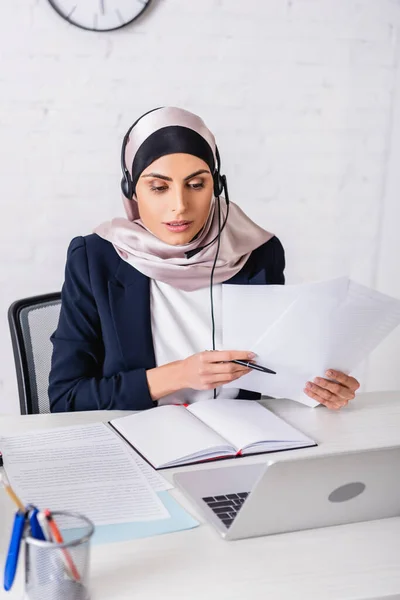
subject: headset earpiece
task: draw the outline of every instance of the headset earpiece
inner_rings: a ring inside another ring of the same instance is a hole
[[[133,185],[131,177],[125,163],[125,155],[126,147],[128,143],[130,133],[133,127],[133,125],[125,135],[124,138],[121,150],[121,168],[123,175],[121,182],[121,190],[124,196],[130,200],[132,199],[133,195]]]
[[[125,135],[123,141],[121,149],[121,155],[120,160],[123,177],[121,181],[121,190],[124,196],[130,200],[132,200],[134,195],[134,191],[132,179],[129,171],[127,166],[125,162],[125,155],[126,147],[129,141],[130,134],[133,129],[140,120],[145,116],[150,113],[160,109],[162,107],[158,107],[147,112],[137,119],[129,129]]]
[[[124,175],[121,181],[121,190],[124,196],[130,200],[133,198],[133,186],[131,178],[129,173],[125,168],[124,171]]]
[[[224,185],[224,181],[223,176],[220,175],[219,171],[216,171],[213,176],[214,184],[214,196],[218,198],[222,194]]]
[[[226,176],[221,174],[221,161],[219,151],[217,145],[215,150],[216,158],[216,168],[213,175],[214,185],[214,197],[219,198],[226,188]]]

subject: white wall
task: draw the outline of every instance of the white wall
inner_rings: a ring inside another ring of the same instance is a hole
[[[121,139],[128,126],[144,111],[163,104],[179,105],[202,115],[217,137],[232,197],[265,227],[277,233],[287,248],[288,282],[347,274],[365,284],[400,295],[395,246],[395,189],[393,152],[400,154],[400,125],[392,126],[396,120],[395,89],[399,82],[397,55],[400,20],[400,0],[155,0],[151,12],[134,25],[118,32],[94,34],[64,24],[45,0],[2,0],[0,25],[0,178],[2,223],[0,245],[0,412],[18,411],[13,361],[5,310],[14,299],[61,288],[66,249],[72,236],[89,233],[102,220],[122,213],[119,194],[119,156]],[[398,362],[400,335],[394,334],[373,359],[365,381],[375,389],[400,388]]]

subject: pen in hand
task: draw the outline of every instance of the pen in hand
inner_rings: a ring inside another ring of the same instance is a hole
[[[257,364],[250,362],[242,360],[236,360],[238,359],[234,360],[231,360],[230,362],[256,370],[266,373],[272,374],[276,374],[276,372],[272,370]]]

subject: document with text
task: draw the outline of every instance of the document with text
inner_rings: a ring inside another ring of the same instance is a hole
[[[11,484],[24,503],[31,503],[43,509],[74,511],[85,514],[97,525],[156,520],[169,518],[169,514],[156,492],[170,487],[142,458],[134,455],[132,450],[104,422],[95,424],[36,431],[21,435],[16,435],[0,438],[0,447],[4,457],[4,467]]]

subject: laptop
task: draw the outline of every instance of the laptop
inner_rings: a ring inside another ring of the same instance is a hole
[[[400,515],[400,446],[387,448],[323,455],[274,459],[262,464],[251,464],[182,472],[174,475],[175,483],[223,538],[231,540],[372,520]]]

